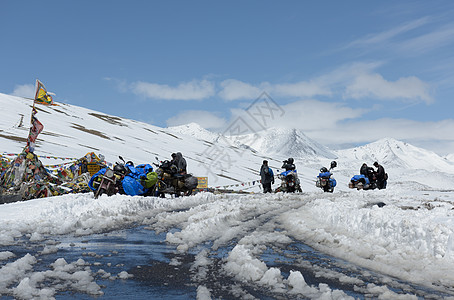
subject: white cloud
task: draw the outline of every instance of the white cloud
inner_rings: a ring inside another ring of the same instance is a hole
[[[181,125],[188,124],[193,122],[198,124],[202,127],[206,129],[219,129],[225,127],[226,123],[225,119],[218,116],[214,113],[206,111],[196,110],[187,110],[189,111],[184,111],[173,117],[166,120],[167,126],[176,126]]]
[[[413,76],[400,78],[396,81],[393,82],[385,80],[380,74],[375,73],[373,74],[362,74],[354,78],[353,83],[346,87],[345,97],[350,97],[356,99],[368,97],[373,98],[387,100],[404,99],[408,101],[418,101],[422,100],[428,104],[434,102],[433,98],[429,94],[429,85],[416,77]]]
[[[298,98],[303,99],[318,96],[334,97],[336,95],[340,97],[357,99],[364,98],[370,98],[378,100],[389,100],[409,102],[424,102],[428,104],[432,103],[434,100],[429,92],[430,88],[429,84],[414,76],[402,77],[394,81],[387,80],[380,74],[374,70],[383,65],[383,62],[370,62],[368,63],[354,63],[342,66],[328,73],[309,81],[303,81],[292,83],[273,84],[266,82],[255,85],[234,79],[225,80],[221,84],[221,90],[218,95],[225,100],[242,100],[247,99],[254,100],[263,92],[267,92],[272,98]]]
[[[312,97],[318,95],[324,96],[323,95],[327,96],[331,95],[331,91],[321,82],[314,81],[306,82],[303,81],[295,83],[279,84],[272,86],[272,92],[279,96],[292,97]]]
[[[259,87],[254,86],[250,84],[234,79],[225,80],[220,84],[222,89],[219,93],[219,95],[222,99],[227,100],[254,99],[255,99],[260,95],[263,90]]]
[[[399,44],[399,48],[402,52],[407,53],[411,53],[422,54],[427,52],[453,43],[454,41],[454,26],[451,25],[432,32],[404,41]]]
[[[104,80],[114,82],[116,84],[116,88],[121,92],[127,92],[128,90],[128,85],[126,80],[118,79],[117,78],[105,77]]]
[[[254,85],[234,79],[229,79],[221,82],[221,90],[219,93],[220,97],[225,100],[234,100],[255,99],[260,96],[263,91],[271,95],[279,97],[312,97],[318,95],[330,95],[331,91],[321,82],[316,81],[308,81],[310,82],[303,81],[292,83],[272,84],[267,82],[263,82],[257,85]]]
[[[356,40],[341,49],[347,49],[353,47],[369,47],[374,45],[378,45],[382,47],[386,45],[394,38],[398,36],[406,33],[422,26],[426,24],[430,21],[430,18],[425,17],[401,25],[391,29],[375,34],[368,35],[365,37]]]
[[[354,120],[347,122],[339,122],[330,128],[321,128],[306,132],[307,135],[326,145],[345,144],[361,144],[371,142],[386,137],[391,137],[400,140],[404,140],[414,144],[423,146],[428,149],[440,154],[454,153],[454,139],[451,134],[454,130],[454,120],[450,119],[433,122],[425,122],[403,119],[395,119],[384,118],[375,120]],[[444,144],[445,148],[439,146]]]
[[[281,107],[285,112],[281,119],[278,120],[278,123],[287,127],[293,127],[305,130],[318,130],[336,127],[339,122],[360,117],[365,111],[361,109],[354,109],[346,106],[342,103],[325,102],[314,100],[304,100],[291,103]]]
[[[355,40],[344,47],[341,47],[340,50],[346,50],[352,48],[361,48],[369,50],[377,50],[381,51],[384,49],[398,51],[408,57],[408,55],[418,55],[426,53],[432,50],[452,44],[454,41],[454,24],[449,24],[435,29],[425,25],[430,25],[439,20],[439,17],[424,17],[419,19],[412,21],[379,33],[368,35],[362,38]],[[419,32],[414,30],[419,28]]]
[[[283,114],[279,113],[268,113],[265,107],[262,111],[263,115],[267,115],[265,119],[266,123],[257,124],[257,121],[250,116],[246,110],[236,109],[231,110],[232,117],[230,123],[231,124],[240,119],[244,124],[243,128],[247,128],[253,132],[263,129],[263,125],[267,128],[276,127],[300,129],[304,131],[323,131],[337,126],[340,122],[360,117],[367,111],[360,109],[355,109],[348,107],[343,103],[325,102],[314,100],[301,100],[285,105],[279,107]]]
[[[207,80],[192,80],[192,81],[180,83],[178,86],[172,87],[168,85],[162,84],[151,83],[143,82],[137,82],[132,85],[132,90],[135,94],[144,96],[144,97],[153,99],[174,100],[200,100],[208,98],[215,95],[215,90],[214,83]]]
[[[35,94],[35,86],[32,84],[27,84],[23,85],[16,85],[12,94],[12,95],[22,97],[30,98],[34,98]]]

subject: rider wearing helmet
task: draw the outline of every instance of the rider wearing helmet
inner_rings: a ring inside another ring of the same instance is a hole
[[[291,170],[295,170],[296,168],[296,166],[294,164],[294,160],[293,158],[289,158],[288,160],[283,161],[283,163],[282,168],[283,168],[287,171]]]

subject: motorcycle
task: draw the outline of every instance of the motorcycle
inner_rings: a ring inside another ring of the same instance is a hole
[[[117,193],[122,193],[121,181],[127,173],[127,169],[123,163],[119,163],[117,162],[113,169],[109,167],[104,168],[100,170],[95,174],[91,178],[88,184],[90,188],[94,193],[94,198],[96,199],[103,194],[108,194],[106,195],[111,196]]]
[[[331,170],[335,168],[337,166],[337,162],[332,160],[329,171],[326,167],[322,167],[318,176],[317,175],[316,186],[320,188],[325,192],[333,192],[335,187],[337,183],[335,179],[332,176]]]
[[[360,189],[367,190],[372,190],[376,188],[377,188],[376,177],[375,179],[375,174],[371,174],[369,177],[362,174],[360,175],[354,175],[351,179],[349,183],[349,188],[355,188],[358,190],[362,190]]]
[[[165,197],[165,194],[172,194],[176,196],[187,196],[191,195],[198,184],[198,179],[191,174],[179,174],[176,166],[167,160],[161,161],[156,157],[157,163],[153,163],[157,168],[156,172],[157,176],[156,193],[161,197]]]
[[[287,170],[277,175],[277,176],[281,181],[281,185],[274,191],[277,192],[286,192],[291,193],[298,192],[302,192],[301,186],[300,185],[300,181],[297,175],[297,171],[295,170]]]
[[[145,196],[154,195],[156,180],[157,182],[157,176],[150,164],[142,164],[135,167],[132,161],[125,162],[123,158],[119,156],[121,162],[117,162],[112,170],[110,167],[102,169],[92,176],[88,184],[91,190],[93,190],[95,199],[104,194],[111,196],[117,193],[133,196],[140,195]]]

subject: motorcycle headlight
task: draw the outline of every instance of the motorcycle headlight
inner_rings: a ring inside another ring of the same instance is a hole
[[[107,177],[109,177],[109,178],[114,176],[114,171],[110,169],[107,169],[104,175]]]

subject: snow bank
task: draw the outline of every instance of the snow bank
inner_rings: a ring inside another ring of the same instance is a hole
[[[58,252],[58,245],[45,242],[60,234],[86,235],[96,232],[105,232],[136,224],[142,224],[158,232],[167,232],[166,241],[182,253],[198,249],[195,260],[191,267],[195,280],[202,282],[208,279],[208,270],[215,264],[211,252],[222,247],[230,249],[221,260],[222,272],[240,282],[261,286],[275,293],[291,293],[311,298],[339,299],[348,297],[344,292],[330,289],[327,285],[308,286],[299,271],[293,271],[286,277],[279,268],[268,266],[262,255],[271,247],[284,247],[292,242],[299,241],[330,255],[341,258],[360,266],[407,281],[445,291],[452,289],[454,261],[454,193],[445,192],[409,191],[396,188],[378,191],[352,191],[329,194],[320,193],[290,194],[214,195],[210,193],[200,193],[191,197],[169,198],[114,196],[103,196],[94,201],[92,194],[75,194],[8,204],[0,205],[0,245],[21,244],[24,239],[37,244],[43,244],[41,255]],[[3,251],[0,255],[0,293],[26,299],[52,297],[64,289],[82,291],[91,295],[102,295],[102,290],[96,283],[92,272],[82,259],[68,264],[63,258],[56,260],[46,271],[37,271],[33,268],[37,258],[29,254],[17,258],[13,252]],[[360,280],[321,270],[318,274],[354,284],[361,284]],[[369,292],[376,296],[398,296],[384,286],[368,286]],[[199,300],[210,296],[208,288],[201,283],[197,292]],[[106,273],[101,276],[126,279],[131,276],[123,271],[117,277]],[[378,203],[387,205],[379,207]]]

